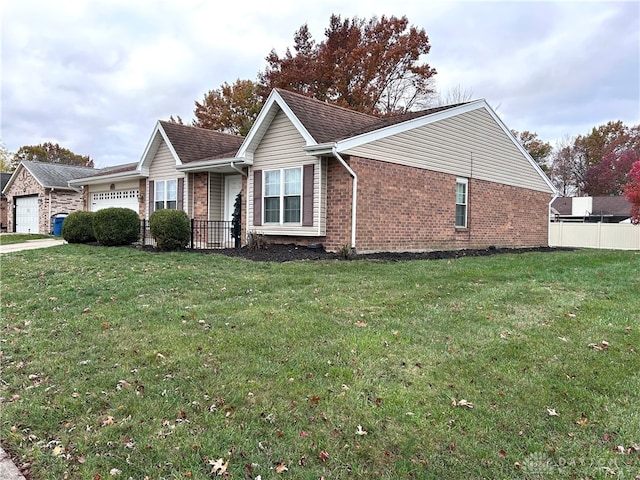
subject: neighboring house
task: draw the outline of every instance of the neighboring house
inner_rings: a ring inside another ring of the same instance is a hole
[[[26,233],[52,233],[52,217],[57,214],[68,213],[83,209],[82,196],[80,189],[70,187],[68,181],[87,175],[95,171],[91,168],[33,161],[22,161],[18,166],[1,192],[7,197],[7,224],[9,232]]]
[[[551,205],[551,220],[555,222],[606,223],[629,223],[631,214],[631,203],[623,196],[597,196],[595,197],[561,197],[554,200]]]
[[[4,193],[0,193],[0,231],[7,231],[8,213],[8,202],[7,197]],[[11,177],[12,173],[0,173],[0,192],[4,192],[3,191],[6,185]]]
[[[423,250],[548,245],[549,203],[556,192],[550,181],[484,100],[443,107],[386,118],[373,117],[276,88],[272,92],[246,138],[159,121],[136,168],[77,180],[70,184],[84,187],[89,194],[120,190],[124,182],[136,182],[142,198],[137,212],[145,219],[157,208],[177,208],[186,211],[192,219],[229,220],[237,192],[242,192],[242,238],[245,243],[250,233],[263,235],[274,243],[321,244],[330,252],[346,247],[362,252]],[[86,198],[86,209],[93,209],[92,198]]]

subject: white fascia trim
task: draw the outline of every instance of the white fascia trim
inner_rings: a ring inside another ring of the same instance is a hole
[[[177,165],[176,170],[180,172],[185,172],[208,171],[208,169],[225,166],[229,166],[232,167],[232,164],[247,165],[252,165],[253,162],[244,158],[236,157],[212,160],[206,160]]]
[[[365,144],[420,127],[488,106],[483,98],[469,103],[424,116],[386,127],[337,142],[337,151],[342,152]]]
[[[110,174],[101,176],[81,178],[72,180],[67,183],[71,186],[93,185],[110,182],[114,180],[119,181],[126,180],[130,180],[138,178],[142,178],[146,175],[142,175],[138,170],[129,171]]]
[[[271,122],[274,115],[274,109],[279,107],[285,114],[304,139],[307,145],[315,145],[316,142],[279,94],[276,89],[273,89],[270,94],[240,148],[237,153],[238,157],[247,157],[253,154],[253,150],[251,148],[255,142],[260,140],[261,136],[258,139],[258,135],[263,131],[263,122]]]
[[[20,171],[20,169],[24,169],[26,168],[22,162],[21,161],[12,174],[9,180],[2,191],[3,192],[1,193],[6,195],[11,187],[18,177],[18,175]]]
[[[334,141],[329,143],[317,144],[308,146],[303,149],[306,153],[306,155],[313,156],[329,155],[333,155],[334,149],[337,145]]]

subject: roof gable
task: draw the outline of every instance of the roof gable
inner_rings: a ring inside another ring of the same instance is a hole
[[[202,128],[177,124],[177,123],[159,120],[156,125],[139,163],[137,169],[147,174],[149,166],[162,142],[166,144],[178,165],[209,159],[233,157],[244,140],[243,137],[224,133]]]

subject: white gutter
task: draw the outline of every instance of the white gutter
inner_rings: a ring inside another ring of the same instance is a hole
[[[349,166],[337,151],[335,144],[331,150],[332,155],[338,160],[353,178],[352,205],[351,233],[351,249],[354,250],[356,249],[356,221],[357,217],[356,213],[357,201],[357,175]]]
[[[199,161],[197,162],[192,162],[176,166],[176,170],[180,172],[201,172],[210,171],[211,169],[229,167],[237,171],[238,169],[234,164],[240,163],[244,165],[252,165],[251,161],[245,158],[237,157],[233,157],[231,158]]]

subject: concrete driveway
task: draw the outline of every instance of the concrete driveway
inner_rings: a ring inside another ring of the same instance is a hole
[[[55,246],[62,245],[66,243],[63,239],[58,239],[54,238],[48,239],[49,238],[45,239],[30,240],[26,242],[22,243],[9,244],[5,245],[0,245],[0,254],[15,252],[19,251],[35,249],[44,248]]]

